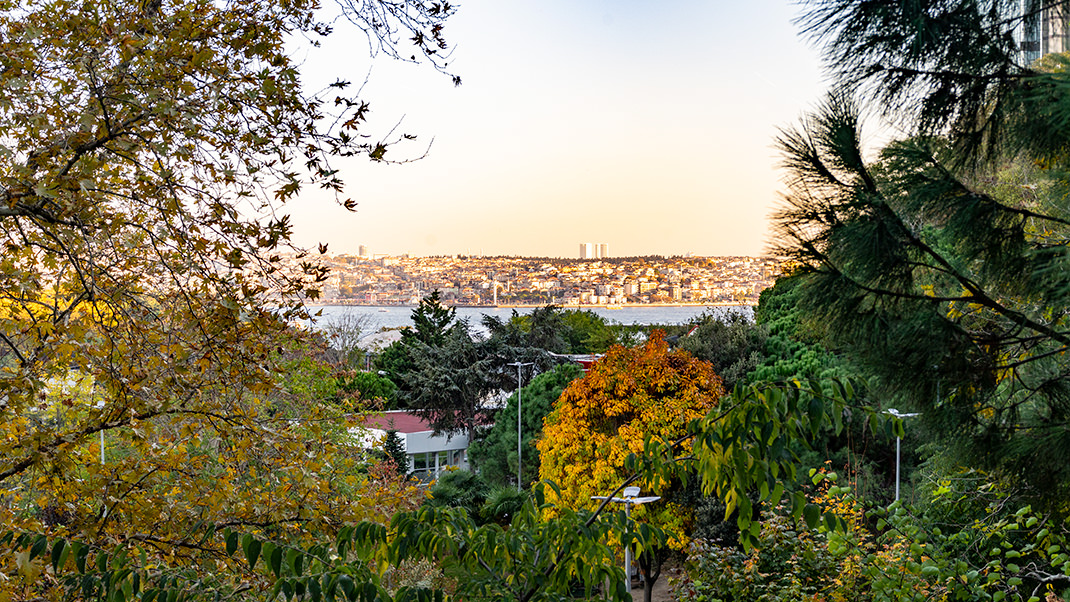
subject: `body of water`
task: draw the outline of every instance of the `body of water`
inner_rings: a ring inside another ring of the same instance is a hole
[[[664,324],[669,325],[683,324],[704,313],[711,313],[715,315],[727,315],[733,313],[742,313],[749,318],[753,318],[753,308],[749,306],[624,306],[618,309],[602,307],[581,307],[595,313],[609,322],[630,325]],[[412,326],[411,315],[414,308],[403,306],[323,306],[318,308],[311,308],[312,312],[320,311],[321,315],[316,319],[316,323],[327,323],[345,316],[363,317],[366,322],[363,331],[368,332]],[[479,307],[458,307],[455,315],[460,319],[467,319],[477,333],[482,331],[481,322],[484,315],[492,315],[506,322],[515,310],[520,315],[531,313],[532,307],[507,308]]]

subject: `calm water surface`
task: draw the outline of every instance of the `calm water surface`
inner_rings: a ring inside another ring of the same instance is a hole
[[[628,325],[664,324],[669,325],[683,324],[704,313],[711,313],[718,316],[741,312],[749,318],[753,317],[753,308],[748,306],[625,306],[619,309],[612,309],[601,307],[584,307],[610,322]],[[327,323],[345,316],[365,316],[367,321],[362,330],[369,332],[412,325],[411,316],[414,307],[396,306],[325,306],[312,309],[313,313],[321,309],[321,316],[316,319],[317,324]],[[459,307],[456,314],[459,319],[467,319],[477,332],[482,332],[481,321],[484,315],[495,316],[505,321],[515,312],[522,315],[530,313],[534,308],[529,307],[513,308]]]

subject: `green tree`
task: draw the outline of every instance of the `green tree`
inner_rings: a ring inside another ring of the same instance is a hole
[[[707,313],[694,320],[689,326],[694,329],[691,333],[678,339],[678,347],[690,353],[698,359],[711,362],[717,374],[721,376],[726,389],[732,389],[737,382],[741,381],[765,359],[764,355],[767,335],[764,328],[738,313],[731,313],[723,318]]]
[[[398,388],[397,402],[399,407],[414,408],[410,386],[411,377],[410,373],[418,369],[413,357],[415,350],[421,347],[437,348],[445,344],[453,329],[458,327],[455,316],[456,308],[448,308],[441,303],[439,290],[435,290],[429,295],[423,298],[410,314],[414,326],[401,329],[401,339],[392,344],[376,357],[375,366],[377,371],[385,372]]]
[[[554,304],[532,310],[530,314],[520,315],[514,310],[510,320],[504,321],[489,315],[484,320],[484,325],[490,332],[492,337],[499,338],[516,347],[527,347],[562,354],[577,354],[602,353],[614,344],[623,343],[624,331],[606,323],[605,319],[590,310],[564,309]]]
[[[387,459],[392,462],[397,472],[403,475],[408,472],[408,458],[405,448],[397,431],[390,429],[386,433],[383,443],[383,452]]]
[[[356,393],[360,399],[370,401],[377,400],[392,408],[397,389],[396,385],[388,378],[372,372],[350,372],[338,376],[338,386],[344,391],[350,393]]]
[[[749,382],[787,382],[793,380],[827,379],[848,377],[854,373],[842,356],[833,353],[817,328],[810,326],[805,315],[799,307],[799,300],[801,277],[782,276],[770,287],[760,294],[759,303],[755,308],[755,322],[767,330],[763,360],[748,376]]]
[[[863,92],[861,102],[900,112],[901,124],[912,136],[887,145],[873,162],[863,159],[858,102],[837,93],[799,129],[785,132],[779,141],[792,179],[786,205],[776,219],[781,252],[799,263],[799,307],[829,342],[852,358],[880,389],[872,392],[901,408],[921,410],[920,422],[966,464],[998,470],[1008,478],[1021,479],[1050,494],[1070,484],[1070,470],[1062,459],[1070,450],[1070,375],[1064,358],[1070,339],[1066,317],[1070,291],[1070,259],[1065,242],[1069,224],[1064,206],[1066,130],[1059,125],[1070,114],[1065,71],[1024,65],[1013,39],[1020,7],[1003,2],[834,2],[815,6],[804,19],[809,31],[824,44],[842,79]],[[1025,186],[995,185],[1006,165],[1017,162],[1035,181]]]
[[[456,327],[456,308],[446,308],[441,302],[439,290],[435,290],[428,296],[423,298],[418,305],[412,312],[411,316],[414,326],[402,332],[403,341],[410,345],[416,341],[431,346],[439,346],[444,344],[451,328]]]
[[[538,478],[540,462],[538,452],[533,443],[541,437],[544,418],[549,415],[555,402],[568,384],[582,375],[582,371],[575,363],[560,364],[552,370],[535,376],[527,386],[523,387],[521,400],[523,405],[522,432],[523,475],[525,479],[525,486]],[[496,414],[494,424],[484,438],[472,444],[469,449],[469,458],[488,482],[498,484],[514,483],[517,472],[517,423],[518,395],[514,392],[506,401],[506,406]]]
[[[401,376],[402,385],[399,389],[415,412],[427,420],[436,433],[466,433],[471,441],[477,438],[477,426],[489,417],[488,410],[484,408],[485,403],[494,392],[507,388],[513,380],[505,369],[508,358],[498,354],[499,347],[492,341],[473,338],[467,322],[461,321],[449,329],[442,344],[436,347],[418,341],[408,350],[413,368]]]
[[[471,517],[479,522],[480,511],[485,502],[490,491],[490,487],[481,474],[463,470],[453,470],[442,473],[430,488],[430,498],[423,504],[441,508],[461,508]]]

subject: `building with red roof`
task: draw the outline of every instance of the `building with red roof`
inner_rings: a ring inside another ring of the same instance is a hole
[[[372,447],[375,443],[384,439],[389,431],[393,430],[398,434],[408,458],[408,472],[429,480],[448,468],[468,469],[467,450],[469,443],[467,434],[456,434],[449,436],[442,434],[435,434],[430,424],[424,419],[411,412],[399,410],[367,415],[361,418],[361,426],[368,431],[364,439],[365,447]]]

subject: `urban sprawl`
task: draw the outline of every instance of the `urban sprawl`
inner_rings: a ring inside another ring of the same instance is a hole
[[[445,303],[464,306],[521,305],[600,305],[607,306],[641,304],[756,304],[760,292],[771,285],[780,271],[780,262],[775,259],[739,256],[721,257],[604,257],[580,259],[456,256],[414,257],[413,256],[330,255],[324,260],[332,272],[322,291],[321,304],[414,305],[425,295],[437,289]]]

